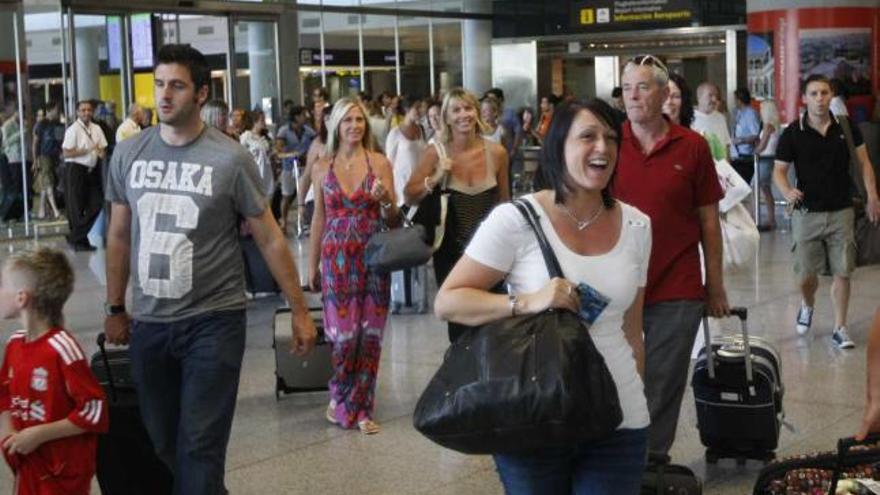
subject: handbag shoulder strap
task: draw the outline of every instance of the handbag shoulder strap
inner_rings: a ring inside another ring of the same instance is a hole
[[[435,138],[432,143],[437,153],[439,161],[440,160],[449,158],[448,157],[445,146],[437,140]],[[449,173],[445,174],[442,182],[440,185],[441,192],[445,192],[447,189],[449,178]]]
[[[842,129],[846,140],[850,158],[850,174],[853,188],[856,196],[863,200],[867,197],[866,190],[861,174],[861,164],[856,153],[852,129],[853,124],[846,115],[835,116]]]
[[[536,236],[550,276],[550,278],[564,278],[559,262],[549,243],[539,222],[539,216],[530,202],[523,199],[518,199],[512,202],[529,224]]]

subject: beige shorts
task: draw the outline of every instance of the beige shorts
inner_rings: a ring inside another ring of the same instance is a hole
[[[792,214],[792,251],[794,255],[794,272],[801,276],[824,275],[828,274],[847,277],[855,269],[856,249],[854,235],[854,208],[848,208],[840,210],[827,212],[806,212],[796,209]]]

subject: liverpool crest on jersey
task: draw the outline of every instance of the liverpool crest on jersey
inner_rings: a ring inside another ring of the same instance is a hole
[[[47,390],[48,382],[48,372],[45,368],[39,367],[34,369],[32,373],[31,384],[31,388],[36,391],[44,392]]]

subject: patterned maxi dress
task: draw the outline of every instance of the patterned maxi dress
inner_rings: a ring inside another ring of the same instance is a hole
[[[332,345],[332,363],[334,374],[329,383],[331,402],[336,404],[335,417],[341,427],[354,428],[358,422],[372,418],[374,406],[374,394],[381,349],[381,344],[389,303],[389,277],[367,270],[364,259],[365,247],[371,235],[381,228],[380,203],[369,194],[375,179],[368,159],[366,176],[358,189],[349,196],[343,190],[334,170],[333,161],[322,186],[325,211],[325,224],[321,244],[321,268],[325,334]]]

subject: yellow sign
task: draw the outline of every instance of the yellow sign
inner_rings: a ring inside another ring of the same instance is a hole
[[[594,9],[587,8],[580,10],[580,24],[584,25],[593,24],[595,21],[594,13]]]

